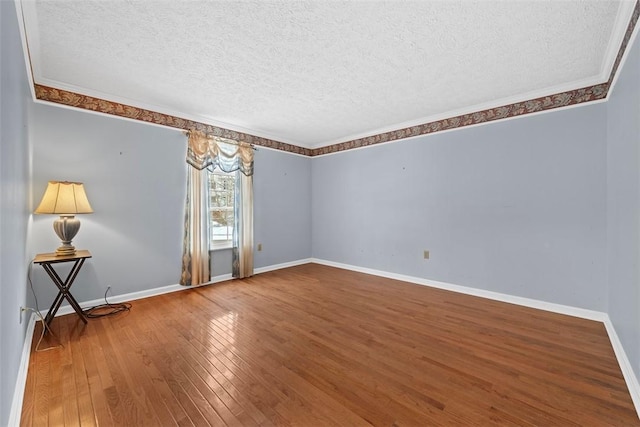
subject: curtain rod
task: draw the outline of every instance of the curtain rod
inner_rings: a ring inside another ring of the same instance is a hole
[[[244,144],[248,146],[255,151],[259,151],[258,150],[253,144],[245,142],[241,142],[226,138],[222,137],[213,136],[205,133],[206,137],[211,137],[223,139],[225,140],[224,142],[232,145],[241,146]],[[188,138],[190,134],[190,131],[184,131],[184,133]]]

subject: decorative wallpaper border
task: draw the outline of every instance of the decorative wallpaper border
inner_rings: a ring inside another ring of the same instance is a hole
[[[181,129],[186,131],[194,129],[219,137],[241,141],[256,145],[307,156],[311,155],[310,149],[265,138],[256,136],[186,119],[106,100],[46,86],[35,83],[34,86],[36,99],[121,117]]]
[[[312,156],[328,154],[387,142],[459,128],[472,125],[494,121],[552,109],[606,98],[609,86],[608,82],[602,84],[525,101],[457,116],[424,124],[400,129],[371,136],[360,138],[323,147],[313,149]]]
[[[604,99],[607,95],[620,64],[640,15],[640,0],[636,0],[634,10],[607,82],[582,88],[475,112],[370,136],[347,141],[319,148],[311,149],[227,129],[131,106],[33,83],[37,100],[46,101],[117,116],[185,130],[193,129],[224,138],[244,141],[251,144],[312,157],[428,134],[488,122]]]

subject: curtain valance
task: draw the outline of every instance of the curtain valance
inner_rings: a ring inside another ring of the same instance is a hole
[[[189,137],[187,155],[187,163],[199,170],[207,168],[214,171],[216,167],[225,172],[233,172],[238,170],[247,176],[253,175],[253,160],[254,154],[253,147],[248,144],[227,139],[208,135],[200,131],[192,130],[188,133]]]

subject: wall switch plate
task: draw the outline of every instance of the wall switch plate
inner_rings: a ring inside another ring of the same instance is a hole
[[[423,257],[424,255],[424,259],[429,259],[430,255],[428,250],[424,250]]]
[[[260,251],[262,251],[262,245],[260,242],[257,246],[257,250]]]

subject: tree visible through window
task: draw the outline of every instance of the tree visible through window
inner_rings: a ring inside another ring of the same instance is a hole
[[[210,199],[210,248],[231,246],[233,233],[234,221],[235,174],[216,171],[209,173]]]

